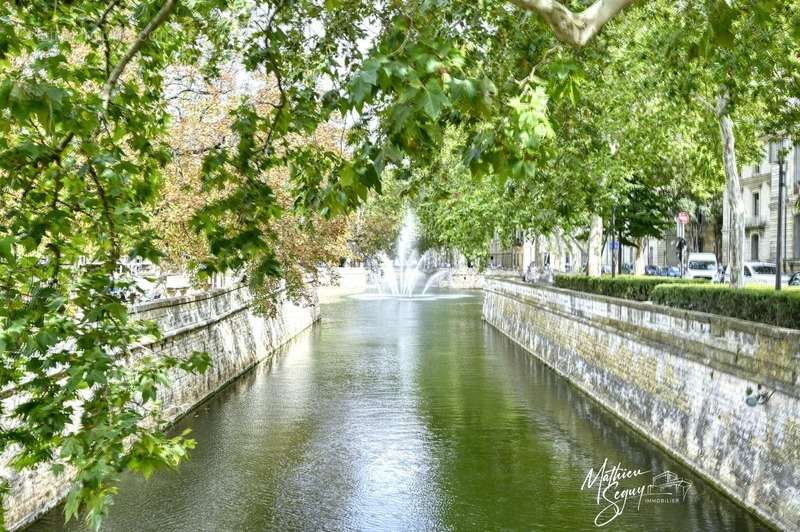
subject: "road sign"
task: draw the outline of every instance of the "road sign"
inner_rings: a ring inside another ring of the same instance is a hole
[[[616,251],[617,250],[618,250],[620,245],[619,241],[614,240],[613,242],[612,240],[611,246],[612,250]]]
[[[677,221],[682,224],[685,224],[689,222],[690,218],[690,217],[689,213],[685,212],[680,212],[677,216]]]

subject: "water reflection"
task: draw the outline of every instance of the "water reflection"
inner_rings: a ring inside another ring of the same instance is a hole
[[[762,525],[620,423],[541,363],[480,320],[480,296],[431,300],[344,300],[323,308],[324,322],[292,344],[285,353],[250,372],[178,425],[193,428],[199,446],[177,474],[158,474],[149,482],[127,477],[104,528],[108,530],[474,530],[590,530],[598,509],[593,493],[579,490],[588,469],[608,460],[643,469],[674,471],[695,485],[685,502],[628,509],[609,527],[618,530],[760,530]],[[64,527],[59,512],[50,512],[33,530],[78,529],[77,524]]]

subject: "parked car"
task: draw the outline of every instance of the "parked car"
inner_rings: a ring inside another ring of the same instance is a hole
[[[677,278],[681,277],[681,273],[680,270],[681,269],[676,266],[671,266],[667,268],[667,272],[666,276],[671,277]]]
[[[660,271],[658,266],[652,265],[648,265],[646,266],[645,267],[645,275],[647,275],[654,276],[659,275]]]
[[[664,277],[670,276],[669,275],[669,267],[665,266],[664,267],[660,267],[659,270],[658,275]]]
[[[743,266],[744,276],[744,283],[747,285],[757,285],[774,286],[777,272],[777,268],[774,263],[758,262],[745,262]],[[725,272],[724,282],[729,282],[730,278],[730,268],[728,267]],[[784,275],[783,278],[783,284],[788,285],[791,281],[789,277]]]
[[[774,285],[777,273],[777,268],[775,264],[758,262],[746,262],[744,265],[744,273],[745,277],[751,277],[752,282],[759,284],[767,284]]]
[[[795,272],[790,278],[788,285],[793,286],[800,286],[800,272]]]
[[[712,280],[717,272],[718,266],[716,255],[712,253],[690,253],[688,257],[686,276],[689,279],[705,279]]]

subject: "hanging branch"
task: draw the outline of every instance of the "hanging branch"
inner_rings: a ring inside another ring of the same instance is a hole
[[[141,49],[146,41],[153,32],[165,22],[168,17],[177,5],[178,0],[167,0],[160,10],[157,14],[138,35],[136,39],[131,45],[123,57],[110,74],[103,88],[103,108],[107,109],[111,94],[119,79],[127,66],[133,58]],[[51,158],[52,162],[60,160],[61,155],[66,148],[75,136],[75,132],[69,131],[54,149]],[[101,22],[105,20],[106,13],[118,2],[113,2],[101,18]]]
[[[138,35],[136,39],[131,45],[128,50],[113,70],[105,83],[103,90],[103,94],[104,108],[107,108],[111,93],[128,64],[135,56],[144,45],[147,40],[154,31],[165,22],[168,17],[177,5],[178,0],[167,0],[160,10],[156,15]]]
[[[635,0],[599,0],[580,13],[573,12],[556,0],[510,0],[514,4],[523,9],[537,13],[547,22],[559,40],[576,47],[581,47],[585,45],[599,32],[603,25]]]

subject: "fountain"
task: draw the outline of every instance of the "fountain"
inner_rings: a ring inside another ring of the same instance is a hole
[[[378,284],[381,295],[397,298],[419,298],[426,295],[428,291],[438,281],[445,277],[451,275],[449,269],[437,272],[426,279],[421,291],[417,291],[425,276],[424,267],[429,261],[432,250],[428,250],[420,256],[417,250],[417,246],[419,238],[418,221],[414,213],[409,209],[405,213],[402,225],[397,239],[395,259],[390,258],[388,254],[384,253],[379,254],[382,275]]]

